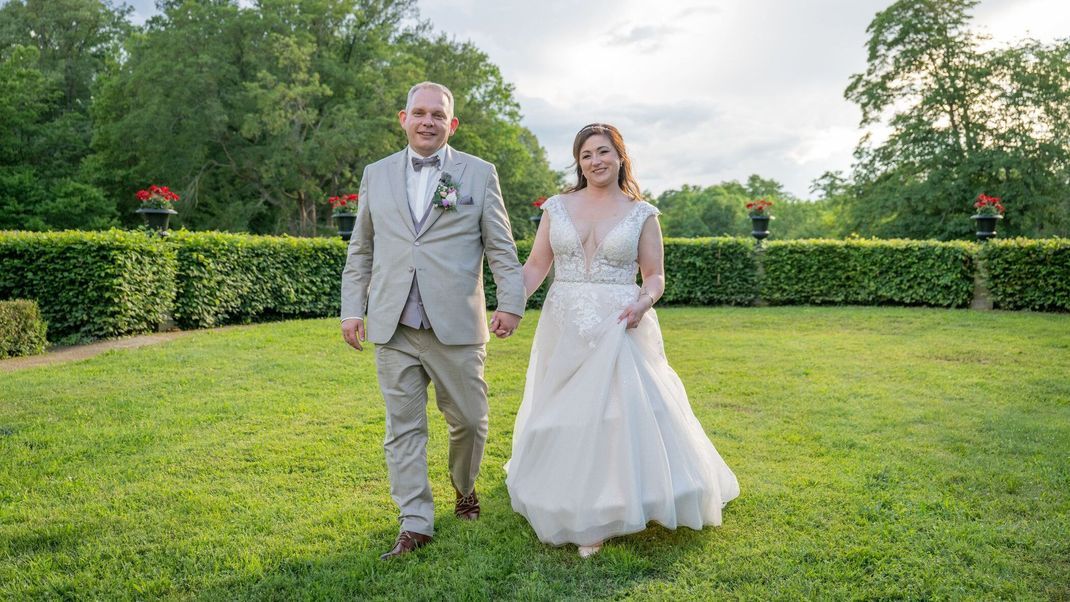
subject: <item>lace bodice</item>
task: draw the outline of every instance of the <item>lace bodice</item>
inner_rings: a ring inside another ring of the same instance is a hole
[[[661,214],[657,208],[644,201],[636,201],[627,214],[607,231],[595,249],[589,255],[585,250],[577,227],[560,197],[554,196],[546,201],[541,208],[551,216],[550,231],[550,243],[554,254],[555,282],[573,282],[619,284],[635,284],[638,268],[638,242],[643,225],[649,216]]]

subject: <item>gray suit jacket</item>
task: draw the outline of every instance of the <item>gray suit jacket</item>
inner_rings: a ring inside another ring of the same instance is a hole
[[[522,274],[494,165],[447,146],[443,168],[458,186],[461,203],[452,210],[434,208],[417,232],[408,205],[405,177],[406,150],[400,151],[366,167],[362,176],[357,216],[341,284],[341,317],[366,316],[366,338],[375,344],[387,343],[395,332],[413,282],[417,280],[424,311],[438,340],[447,345],[480,344],[489,340],[482,277],[483,258],[485,253],[497,287],[497,310],[522,316],[525,304]]]

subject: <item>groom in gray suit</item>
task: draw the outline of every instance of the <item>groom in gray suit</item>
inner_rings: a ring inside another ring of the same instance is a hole
[[[494,165],[451,148],[446,143],[457,127],[452,93],[439,83],[423,82],[412,87],[398,119],[408,138],[408,148],[367,166],[362,176],[356,224],[350,242],[341,287],[342,334],[346,342],[360,352],[365,339],[375,343],[377,371],[386,411],[385,449],[393,499],[400,509],[400,532],[392,549],[381,556],[384,560],[408,553],[430,542],[434,524],[434,509],[426,459],[428,383],[434,382],[438,406],[449,425],[449,471],[456,494],[455,516],[469,520],[478,518],[480,509],[475,487],[488,429],[487,385],[483,377],[486,343],[489,339],[481,268],[485,254],[496,282],[498,305],[488,329],[501,339],[510,336],[518,326],[525,304],[522,274]]]

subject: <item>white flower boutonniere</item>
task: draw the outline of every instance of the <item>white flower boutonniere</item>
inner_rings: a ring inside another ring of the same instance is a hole
[[[439,208],[445,211],[451,210],[455,210],[458,202],[458,191],[457,186],[448,173],[444,171],[441,174],[431,206]]]

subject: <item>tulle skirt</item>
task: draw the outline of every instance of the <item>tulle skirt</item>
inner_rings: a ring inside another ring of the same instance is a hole
[[[671,529],[681,525],[695,529],[721,524],[723,506],[739,494],[738,482],[695,418],[681,381],[666,361],[656,311],[649,310],[635,330],[616,320],[625,305],[636,298],[636,285],[555,282],[544,304],[531,351],[524,396],[514,427],[512,457],[506,466],[506,482],[513,509],[527,519],[541,541],[555,545],[567,544],[590,545],[612,537],[642,531],[651,520]]]

